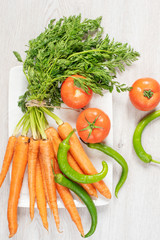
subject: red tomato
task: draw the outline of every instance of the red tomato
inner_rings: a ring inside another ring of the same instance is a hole
[[[84,141],[90,143],[97,143],[102,141],[106,138],[109,133],[111,124],[108,115],[101,110],[96,108],[89,108],[81,112],[77,120],[76,126],[79,137]]]
[[[74,80],[72,77],[68,77],[63,83],[61,87],[61,97],[63,101],[67,106],[77,109],[82,108],[87,105],[90,101],[92,97],[93,93],[91,89],[89,87],[88,89],[88,93],[86,93],[83,89],[79,88],[74,84]],[[78,75],[73,75],[73,77],[85,78],[85,77]]]
[[[132,103],[137,109],[144,111],[149,111],[153,109],[157,106],[160,101],[160,84],[155,80],[151,78],[141,78],[134,82],[134,83],[130,92],[129,91],[129,96]]]

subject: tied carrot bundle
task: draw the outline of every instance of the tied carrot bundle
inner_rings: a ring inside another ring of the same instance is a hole
[[[28,157],[28,142],[29,138],[24,136],[19,136],[17,140],[17,141],[13,158],[12,171],[11,180],[9,197],[8,204],[8,214],[7,212],[8,218],[8,224],[10,233],[9,237],[12,237],[17,231],[18,224],[17,223],[17,212],[18,202],[21,190],[23,179],[27,163]]]
[[[32,138],[30,138],[29,146],[28,159],[28,183],[30,199],[30,214],[31,220],[33,219],[34,215],[35,196],[36,190],[36,165],[38,157],[39,147],[39,140],[35,140]]]
[[[55,154],[55,156],[57,156],[59,144],[60,144],[62,140],[61,139],[59,135],[58,134],[57,130],[52,127],[49,128],[45,131],[48,138],[51,139],[53,145],[53,149]],[[88,193],[88,194],[97,198],[98,197],[97,194],[96,190],[93,186],[92,184],[80,184]],[[67,158],[68,158],[68,162],[73,169],[78,172],[82,174],[83,174],[83,172],[78,165],[71,155],[69,152]]]
[[[43,183],[42,174],[39,159],[36,163],[36,192],[37,206],[39,210],[39,213],[41,217],[42,221],[44,227],[48,230],[48,228],[47,213],[46,202],[45,193]]]
[[[50,140],[42,140],[41,138],[40,143],[40,154],[42,162],[42,166],[44,169],[45,180],[47,188],[48,195],[49,201],[49,206],[50,206],[54,216],[57,229],[59,232],[59,227],[60,223],[58,211],[57,200],[56,191],[56,187],[54,179],[53,173],[52,173],[51,160],[54,160],[54,154],[52,144]]]
[[[1,187],[4,180],[8,171],[9,167],[13,157],[14,151],[15,146],[17,138],[14,136],[13,136],[9,137],[9,138],[5,154],[2,167],[0,175],[0,187]]]
[[[81,168],[84,173],[89,175],[96,174],[97,174],[97,172],[95,168],[85,152],[78,138],[75,133],[74,133],[70,139],[70,152],[78,164]],[[104,196],[109,199],[111,198],[111,193],[107,186],[106,185],[102,179],[101,181],[94,183],[93,184],[100,193]],[[71,131],[73,131],[73,130],[70,124],[66,122],[58,126],[58,132],[61,138],[64,139],[66,138]]]
[[[76,207],[72,196],[68,188],[65,187],[57,183],[56,182],[56,187],[61,198],[64,204],[64,205],[68,211],[72,219],[72,220],[76,225],[78,229],[82,236],[84,236],[84,232],[80,217]],[[56,174],[61,173],[60,169],[59,168],[57,160],[55,160],[55,165],[54,170]]]

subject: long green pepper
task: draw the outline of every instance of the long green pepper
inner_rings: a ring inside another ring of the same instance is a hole
[[[143,162],[148,163],[152,162],[160,164],[160,162],[153,160],[151,155],[147,153],[146,152],[143,147],[141,142],[142,134],[144,129],[150,122],[159,117],[160,117],[160,110],[158,110],[148,115],[141,120],[138,124],[134,132],[133,139],[133,144],[135,151],[137,155]]]
[[[128,173],[128,167],[127,163],[123,157],[116,151],[110,147],[102,143],[86,143],[88,147],[93,148],[91,149],[96,149],[115,159],[121,166],[122,167],[122,171],[120,179],[116,186],[115,191],[115,196],[118,197],[118,193],[120,189],[126,180]]]
[[[58,162],[60,170],[69,178],[74,181],[79,183],[83,183],[85,184],[97,182],[103,179],[106,175],[108,171],[108,166],[106,162],[104,161],[102,162],[103,168],[101,172],[97,174],[91,175],[80,174],[71,167],[70,166],[67,159],[67,154],[70,148],[69,141],[71,137],[74,132],[74,129],[67,137],[66,139],[65,139],[60,143],[57,155]]]
[[[92,220],[91,226],[89,231],[84,237],[86,238],[92,235],[95,231],[97,224],[97,211],[95,205],[92,200],[91,198],[83,188],[78,184],[68,179],[63,175],[61,173],[57,174],[54,173],[53,165],[53,161],[51,162],[52,168],[53,174],[54,174],[54,178],[55,182],[61,185],[70,189],[71,190],[80,197],[80,198],[85,204],[88,209],[91,216],[91,220]]]

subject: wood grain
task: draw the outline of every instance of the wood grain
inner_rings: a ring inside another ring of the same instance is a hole
[[[0,121],[0,132],[1,136],[0,147],[0,169],[1,167],[8,136],[7,130],[8,122],[7,106],[8,102],[8,89],[9,69],[18,64],[12,53],[13,50],[17,50],[24,56],[25,44],[43,30],[51,18],[57,18],[74,14],[82,13],[82,17],[86,17],[93,18],[102,15],[103,19],[102,23],[106,33],[118,40],[124,42],[129,42],[135,49],[141,53],[141,57],[139,61],[135,63],[122,74],[117,79],[130,85],[137,79],[141,77],[152,77],[156,79],[160,82],[160,72],[159,68],[160,58],[160,33],[159,29],[160,21],[160,1],[156,0],[120,0],[81,0],[77,1],[73,0],[16,0],[12,1],[0,0],[0,54],[0,112],[1,116]],[[120,191],[118,201],[114,196],[110,205],[106,207],[98,207],[98,225],[95,234],[89,239],[128,240],[151,240],[149,239],[159,240],[160,232],[159,221],[160,223],[160,167],[155,165],[146,165],[137,158],[133,150],[132,143],[132,138],[133,132],[137,123],[146,113],[136,110],[129,101],[127,93],[119,94],[113,92],[113,114],[114,148],[120,152],[127,160],[129,165],[129,174],[128,179],[124,187]],[[18,209],[19,229],[13,240],[26,240],[30,239],[39,240],[49,240],[53,239],[60,240],[80,240],[81,238],[76,228],[69,218],[69,216],[66,210],[60,210],[60,214],[61,224],[63,232],[61,234],[57,233],[53,217],[48,209],[49,232],[42,228],[41,220],[36,209],[34,221],[31,224],[29,214],[29,209]],[[160,138],[159,130],[160,124],[159,120],[155,120],[144,132],[143,139],[143,143],[146,149],[152,154],[155,159],[160,160],[160,150],[159,146]],[[9,190],[9,177],[8,175],[0,191],[0,239],[8,240],[7,205]],[[79,209],[85,232],[89,229],[90,223],[90,218],[86,209]],[[121,170],[117,164],[114,164],[114,187],[116,186]]]

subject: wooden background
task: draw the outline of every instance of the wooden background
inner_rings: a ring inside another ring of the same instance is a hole
[[[8,124],[8,86],[9,72],[10,68],[18,64],[12,53],[13,49],[23,53],[28,40],[36,36],[41,32],[48,23],[51,18],[56,18],[81,13],[82,17],[93,18],[103,15],[103,19],[102,23],[105,29],[105,33],[119,41],[130,43],[135,49],[141,53],[141,57],[139,61],[135,62],[125,73],[119,75],[118,80],[122,81],[130,85],[137,79],[143,77],[152,77],[160,81],[160,0],[154,0],[76,0],[0,0],[0,117],[0,166],[1,168],[8,136],[7,128]],[[113,196],[110,206],[98,207],[98,224],[96,232],[90,239],[109,240],[158,240],[160,237],[160,166],[143,164],[137,157],[134,152],[132,144],[132,138],[135,127],[138,122],[146,113],[136,110],[131,104],[128,97],[128,93],[119,94],[115,92],[113,94],[113,120],[112,124],[114,133],[114,148],[120,152],[127,160],[129,167],[129,173],[127,181],[124,187],[120,191],[118,200]],[[76,228],[72,222],[66,210],[60,210],[61,225],[63,226],[63,233],[59,234],[56,230],[53,218],[48,210],[50,228],[48,233],[42,226],[37,210],[32,224],[30,221],[28,209],[18,209],[19,229],[13,240],[49,240],[53,239],[58,240],[79,240],[81,238]],[[160,121],[156,120],[144,131],[143,138],[143,143],[148,152],[152,154],[155,159],[160,160],[160,136],[159,132],[160,126]],[[0,239],[7,240],[9,236],[7,218],[7,205],[9,190],[9,174],[0,190]],[[86,209],[80,209],[85,232],[89,229],[90,223],[90,217]],[[117,164],[114,164],[114,188],[120,176],[121,169]]]

